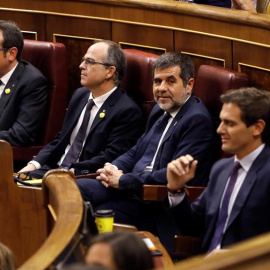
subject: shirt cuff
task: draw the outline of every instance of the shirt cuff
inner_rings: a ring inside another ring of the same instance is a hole
[[[185,196],[185,192],[182,193],[184,194],[180,194],[177,196],[170,196],[168,193],[168,198],[170,206],[170,208],[172,208],[176,206],[182,202]]]
[[[31,164],[35,166],[37,168],[35,169],[40,169],[41,167],[41,166],[37,161],[33,160],[27,163],[30,164]]]

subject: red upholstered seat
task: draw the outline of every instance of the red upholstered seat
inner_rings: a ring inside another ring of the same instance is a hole
[[[28,147],[13,147],[13,152],[14,160],[23,160],[27,161],[32,159],[33,155],[36,155],[39,150],[46,144],[51,141],[60,130],[65,115],[67,103],[67,75],[66,52],[64,44],[41,41],[28,40],[24,40],[24,47],[22,55],[22,59],[31,63],[41,71],[47,79],[49,83],[48,94],[48,104],[47,115],[45,120],[43,133],[40,139],[41,143],[40,145]]]
[[[199,97],[204,103],[208,109],[212,117],[214,122],[215,128],[217,128],[220,122],[219,119],[219,114],[222,108],[222,104],[220,100],[220,96],[228,90],[232,89],[236,89],[248,86],[248,79],[246,74],[224,68],[219,66],[201,65],[198,70],[196,77],[194,89],[193,91],[195,96]],[[228,156],[228,154],[223,153],[221,149],[220,135],[217,135],[215,145],[216,154],[215,159],[218,159],[222,157]]]
[[[246,74],[224,68],[219,66],[201,65],[198,70],[195,83],[194,90],[194,95],[200,98],[204,103],[210,112],[212,116],[217,117],[218,119],[222,105],[219,99],[220,95],[231,89],[237,89],[243,87],[248,87],[248,79]]]
[[[127,70],[122,82],[121,85],[127,92],[135,101],[139,106],[142,110],[146,124],[149,115],[151,111],[155,104],[152,88],[153,88],[152,77],[152,66],[156,58],[158,58],[158,55],[134,49],[123,49],[124,52],[127,58]]]

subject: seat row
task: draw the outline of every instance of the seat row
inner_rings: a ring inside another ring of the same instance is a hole
[[[60,130],[65,115],[67,104],[67,66],[65,46],[60,43],[55,43],[42,41],[24,40],[24,48],[22,58],[37,67],[45,76],[49,80],[48,99],[48,108],[40,145],[27,147],[13,147],[14,160],[25,161],[31,160],[34,155],[36,155],[41,148],[52,140]],[[121,85],[136,102],[143,112],[144,118],[144,124],[146,124],[149,115],[155,104],[152,89],[152,65],[158,55],[134,49],[123,49],[127,59],[127,70]],[[194,90],[194,94],[202,99],[209,111],[216,125],[218,124],[219,114],[221,107],[221,103],[219,100],[219,96],[226,91],[230,89],[234,89],[247,86],[248,84],[248,79],[246,74],[241,73],[218,66],[213,66],[203,65],[198,68]],[[216,158],[222,157],[222,153],[218,150],[216,154]],[[220,149],[218,140],[215,149]]]

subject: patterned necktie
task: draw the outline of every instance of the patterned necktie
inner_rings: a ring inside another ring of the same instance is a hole
[[[90,119],[90,114],[91,110],[94,105],[94,100],[90,99],[87,104],[82,123],[76,136],[71,146],[62,163],[60,166],[62,168],[69,168],[72,163],[77,161],[81,152],[83,144],[86,134],[87,127]]]
[[[225,192],[223,199],[222,204],[219,211],[218,221],[217,221],[214,235],[211,242],[208,252],[209,253],[217,247],[220,242],[223,235],[224,229],[226,222],[228,214],[228,207],[231,195],[235,185],[237,179],[238,171],[241,166],[239,162],[235,162],[232,170],[230,179]]]
[[[151,139],[150,139],[147,147],[144,154],[141,158],[142,159],[138,160],[133,169],[133,172],[140,172],[144,170],[151,162],[152,161],[158,146],[159,142],[164,131],[168,123],[168,121],[171,116],[170,114],[166,113],[165,113],[157,123],[154,128]]]

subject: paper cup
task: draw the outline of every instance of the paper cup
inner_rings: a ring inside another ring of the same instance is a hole
[[[113,230],[114,214],[113,210],[97,210],[95,214],[95,220],[98,230],[100,234],[106,232],[112,232]]]

